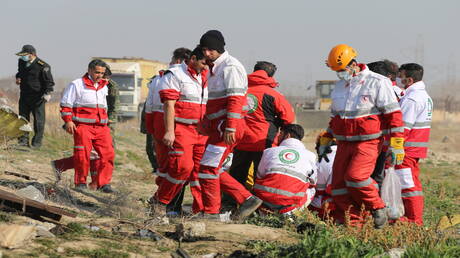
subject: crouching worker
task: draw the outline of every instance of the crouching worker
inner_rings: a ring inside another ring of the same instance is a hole
[[[325,152],[325,155],[320,156],[317,165],[317,178],[315,190],[315,195],[309,207],[310,210],[317,212],[319,217],[323,218],[327,217],[327,214],[334,210],[334,205],[332,201],[331,189],[332,177],[332,168],[334,161],[337,149],[337,145],[335,139],[334,139],[324,152]],[[320,142],[321,137],[325,135],[326,130],[318,135],[315,148],[317,153],[319,154]]]
[[[304,130],[300,125],[294,124],[290,124],[282,127],[280,137],[280,146],[269,148],[264,151],[258,167],[257,175],[253,190],[256,196],[263,200],[263,207],[277,213],[283,214],[298,209],[303,209],[310,203],[314,195],[314,189],[309,187],[316,182],[316,156],[311,152],[307,150],[301,140],[304,135]]]

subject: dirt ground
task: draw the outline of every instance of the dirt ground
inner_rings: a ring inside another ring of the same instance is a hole
[[[181,220],[170,220],[169,225],[159,225],[152,222],[147,214],[146,201],[156,189],[150,165],[145,152],[145,136],[139,132],[137,120],[117,124],[116,133],[116,160],[112,186],[119,192],[115,194],[106,194],[94,191],[75,191],[73,187],[73,171],[66,171],[60,183],[55,183],[55,177],[50,165],[51,160],[71,155],[72,139],[59,126],[61,122],[55,118],[51,118],[52,122],[48,123],[44,146],[39,150],[7,148],[4,144],[0,150],[0,189],[14,192],[28,185],[33,185],[45,195],[46,203],[64,208],[79,214],[76,218],[65,217],[57,224],[66,225],[73,223],[88,227],[95,226],[105,233],[86,229],[80,234],[65,234],[43,241],[35,240],[17,249],[12,250],[0,249],[0,254],[10,257],[31,256],[60,256],[127,257],[166,257],[180,245],[171,235],[176,224],[181,223]],[[194,257],[215,253],[228,255],[237,250],[244,250],[247,242],[253,240],[277,241],[283,243],[292,243],[298,239],[296,232],[289,232],[285,230],[246,224],[215,223],[206,223],[206,233],[197,241],[181,243],[181,247]],[[446,163],[460,165],[460,136],[458,116],[436,113],[437,118],[433,125],[429,157],[422,162],[436,165]],[[153,230],[163,238],[157,241],[132,237],[140,228]],[[309,150],[314,151],[314,141],[319,130],[308,130],[304,142]],[[8,223],[18,223],[41,224],[42,222],[14,214]],[[5,171],[20,173],[34,178],[29,180],[6,174]],[[191,195],[187,192],[184,204],[191,205]],[[460,184],[460,177],[456,178]],[[117,253],[110,253],[113,249]]]

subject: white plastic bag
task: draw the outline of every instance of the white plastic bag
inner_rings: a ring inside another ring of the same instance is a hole
[[[387,212],[388,218],[394,220],[399,218],[404,215],[404,206],[401,195],[401,185],[400,180],[393,167],[389,167],[391,168],[385,170],[385,177],[382,184],[381,195],[382,200],[384,201],[387,207]]]

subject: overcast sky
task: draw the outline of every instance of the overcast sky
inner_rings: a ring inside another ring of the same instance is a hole
[[[135,0],[126,1],[92,0],[46,0],[38,1],[0,0],[0,11],[1,37],[0,44],[0,77],[13,76],[17,69],[17,58],[14,54],[25,44],[33,44],[37,49],[38,55],[52,66],[52,71],[55,77],[73,78],[82,75],[91,56],[109,56],[113,57],[134,56],[168,62],[173,49],[183,46],[193,48],[199,41],[200,36],[209,29],[220,29],[224,35],[229,53],[240,60],[250,73],[256,61],[263,60],[274,62],[278,67],[278,72],[275,76],[281,83],[281,90],[286,93],[303,93],[306,86],[319,79],[336,79],[335,74],[323,65],[329,51],[335,45],[346,42],[359,52],[358,61],[369,62],[387,58],[402,64],[408,62],[423,62],[426,71],[425,82],[434,83],[455,77],[460,69],[459,54],[460,44],[459,21],[460,4],[458,0],[431,1],[427,0],[345,1],[277,1],[273,0],[189,1],[171,1]]]

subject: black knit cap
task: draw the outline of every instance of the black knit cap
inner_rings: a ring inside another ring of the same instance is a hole
[[[225,42],[224,38],[221,32],[217,30],[210,30],[203,34],[200,40],[200,45],[209,49],[219,51],[217,52],[222,53],[226,50],[224,50]]]

